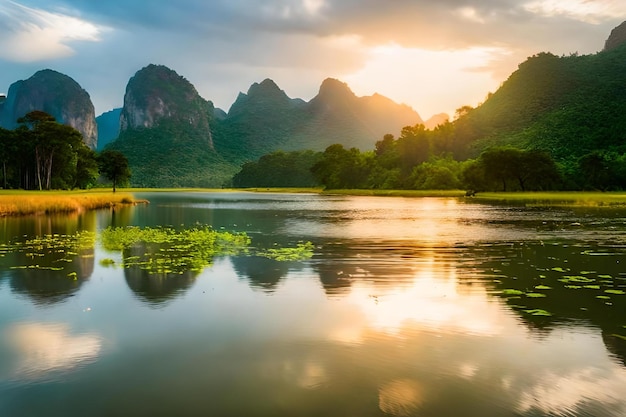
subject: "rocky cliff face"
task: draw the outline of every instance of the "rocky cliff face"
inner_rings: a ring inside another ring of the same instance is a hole
[[[613,29],[609,37],[605,43],[605,47],[604,50],[609,50],[613,49],[622,44],[626,42],[626,21]]]
[[[83,135],[83,140],[90,148],[95,149],[97,145],[97,130],[94,107],[89,95],[78,83],[68,76],[52,70],[47,69],[39,71],[28,79],[15,82],[10,87],[3,104],[0,104],[0,126],[10,129],[17,127],[17,119],[34,110],[39,110],[51,114],[59,122],[73,127]]]
[[[164,66],[151,64],[137,72],[129,81],[124,98],[124,105],[120,118],[120,127],[121,133],[128,130],[152,128],[157,127],[164,119],[169,123],[180,123],[192,127],[205,136],[208,146],[213,148],[213,144],[209,124],[209,104],[198,93],[192,84],[174,71]]]

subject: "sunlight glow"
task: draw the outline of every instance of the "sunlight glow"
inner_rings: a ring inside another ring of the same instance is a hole
[[[364,66],[356,72],[342,77],[358,95],[370,95],[377,92],[398,102],[411,105],[422,117],[441,112],[453,115],[456,109],[464,105],[475,105],[484,100],[488,91],[495,91],[499,83],[488,70],[489,63],[509,53],[505,48],[477,47],[461,50],[448,50],[436,51],[413,48],[406,48],[396,44],[373,47],[368,52],[369,58]],[[374,91],[375,86],[385,86],[383,90]],[[453,109],[449,103],[457,103]]]
[[[0,47],[3,51],[3,57],[20,62],[32,62],[47,59],[66,57],[73,55],[74,51],[67,43],[74,41],[88,41],[93,42],[100,41],[100,35],[108,29],[74,17],[58,13],[53,13],[39,9],[30,8],[14,2],[8,2],[4,5],[0,5],[0,19],[8,22],[4,29],[0,29]]]
[[[607,18],[620,18],[626,15],[626,3],[622,0],[607,0],[599,1],[577,0],[534,0],[524,5],[523,8],[532,13],[550,17],[559,15],[589,23],[596,24]]]

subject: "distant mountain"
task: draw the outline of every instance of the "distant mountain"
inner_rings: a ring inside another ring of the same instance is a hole
[[[96,118],[98,133],[98,145],[97,149],[100,150],[104,149],[107,144],[117,139],[120,132],[120,119],[122,108],[117,108],[104,113],[97,117]]]
[[[418,113],[408,106],[398,104],[387,98],[378,94],[366,97],[357,97],[346,84],[338,80],[329,78],[322,83],[318,95],[309,102],[306,110],[310,118],[309,122],[294,136],[292,149],[308,148],[315,150],[322,150],[335,143],[340,143],[348,148],[355,147],[364,150],[373,149],[375,143],[388,133],[397,134],[404,126],[424,123]]]
[[[438,126],[442,125],[449,121],[449,115],[445,113],[441,113],[432,116],[428,120],[424,121],[424,124],[427,129],[434,129]]]
[[[66,75],[49,69],[39,71],[28,79],[15,82],[10,87],[7,95],[0,108],[0,126],[9,129],[17,128],[17,119],[34,110],[41,110],[54,116],[58,122],[71,126],[82,134],[84,142],[92,149],[96,148],[98,139],[94,108],[88,93],[75,81]]]
[[[321,151],[332,144],[339,143],[348,148],[370,149],[387,133],[397,134],[404,126],[422,123],[419,114],[406,105],[400,105],[385,97],[377,94],[367,97],[357,97],[346,84],[334,79],[327,79],[322,83],[318,95],[309,102],[288,97],[272,80],[267,79],[262,82],[253,84],[245,95],[241,92],[225,118],[214,124],[214,135],[217,150],[236,163],[256,159],[265,154],[278,150],[290,151],[307,149]]]
[[[218,186],[233,173],[234,167],[223,160],[214,149],[209,122],[214,116],[213,104],[201,98],[192,84],[172,70],[164,66],[150,65],[139,71],[129,80],[120,117],[120,134],[117,140],[109,144],[107,148],[119,150],[127,156],[132,173],[131,181],[133,185],[145,187],[173,187],[188,186],[203,187]]]

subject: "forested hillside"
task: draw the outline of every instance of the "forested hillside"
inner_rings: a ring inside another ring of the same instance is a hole
[[[626,43],[596,54],[584,56],[573,55],[560,57],[549,53],[541,53],[527,59],[495,93],[489,95],[485,102],[475,108],[463,107],[458,110],[456,119],[430,130],[419,124],[405,127],[398,138],[391,134],[381,137],[372,150],[364,152],[338,143],[327,148],[319,161],[310,166],[319,182],[329,188],[376,188],[437,189],[464,188],[474,190],[508,190],[587,189],[626,190]]]

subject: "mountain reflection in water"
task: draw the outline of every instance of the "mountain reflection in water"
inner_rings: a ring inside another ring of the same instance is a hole
[[[150,205],[97,213],[90,230],[98,231],[108,226],[209,225],[217,230],[248,232],[254,247],[292,246],[299,241],[312,241],[315,255],[307,261],[283,262],[247,255],[215,257],[200,271],[177,274],[152,274],[137,267],[124,268],[121,254],[107,252],[96,242],[90,261],[73,261],[61,272],[10,268],[24,263],[8,252],[0,260],[0,415],[107,415],[332,416],[452,416],[621,416],[626,414],[626,276],[621,267],[626,263],[626,209],[542,209],[505,205],[485,205],[462,199],[421,199],[234,193],[181,193],[138,194],[151,201]],[[34,232],[31,224],[20,234],[19,220],[4,222],[15,237]],[[75,281],[67,274],[78,270]]]

